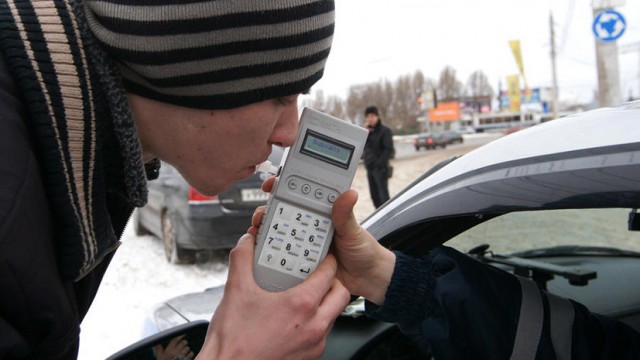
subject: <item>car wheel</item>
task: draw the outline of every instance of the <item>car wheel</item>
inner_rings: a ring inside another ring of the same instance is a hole
[[[138,236],[142,236],[151,234],[148,229],[145,228],[141,223],[141,218],[140,214],[139,209],[136,209],[132,217],[133,225],[135,234]]]
[[[176,233],[174,223],[171,216],[166,212],[164,212],[161,219],[164,249],[166,258],[170,263],[179,264],[190,264],[195,263],[196,257],[196,252],[192,250],[183,249],[179,247],[176,237]]]
[[[415,150],[418,151],[420,150],[420,146],[415,146]]]

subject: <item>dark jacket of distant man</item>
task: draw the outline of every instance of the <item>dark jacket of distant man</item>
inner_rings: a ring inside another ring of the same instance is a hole
[[[366,142],[364,154],[364,160],[368,178],[371,197],[375,207],[377,208],[389,199],[388,182],[389,175],[388,172],[388,166],[394,147],[393,142],[392,133],[389,127],[383,125],[378,113],[378,108],[371,106],[365,110],[365,117],[374,114],[378,121],[368,122],[369,135]]]

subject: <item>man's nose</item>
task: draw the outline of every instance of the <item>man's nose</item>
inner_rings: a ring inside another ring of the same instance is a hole
[[[271,143],[282,147],[289,147],[294,143],[298,130],[298,113],[297,100],[284,109],[271,135],[270,140]]]

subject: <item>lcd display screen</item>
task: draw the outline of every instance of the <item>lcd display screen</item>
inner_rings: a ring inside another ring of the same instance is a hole
[[[346,169],[348,169],[355,147],[352,145],[336,140],[312,130],[308,130],[305,135],[301,150],[301,153],[311,156],[315,158],[337,166]]]

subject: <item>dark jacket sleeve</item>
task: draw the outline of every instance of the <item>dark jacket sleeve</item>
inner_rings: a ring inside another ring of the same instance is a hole
[[[378,158],[376,166],[379,168],[384,168],[389,163],[394,146],[393,141],[393,137],[390,129],[386,126],[382,126],[381,143],[381,152]]]
[[[387,291],[385,303],[381,308],[367,301],[367,312],[370,317],[397,324],[404,333],[437,359],[507,359],[512,358],[555,359],[637,359],[640,355],[640,334],[623,323],[591,313],[582,305],[541,291],[532,281],[518,277],[492,266],[484,264],[451,248],[440,246],[420,260],[397,252],[397,259],[392,281]]]
[[[0,52],[0,359],[73,359],[77,356],[79,329],[79,316],[75,308],[76,302],[71,284],[65,283],[59,278],[52,235],[53,226],[47,201],[25,121],[24,109],[11,77],[6,70]]]

